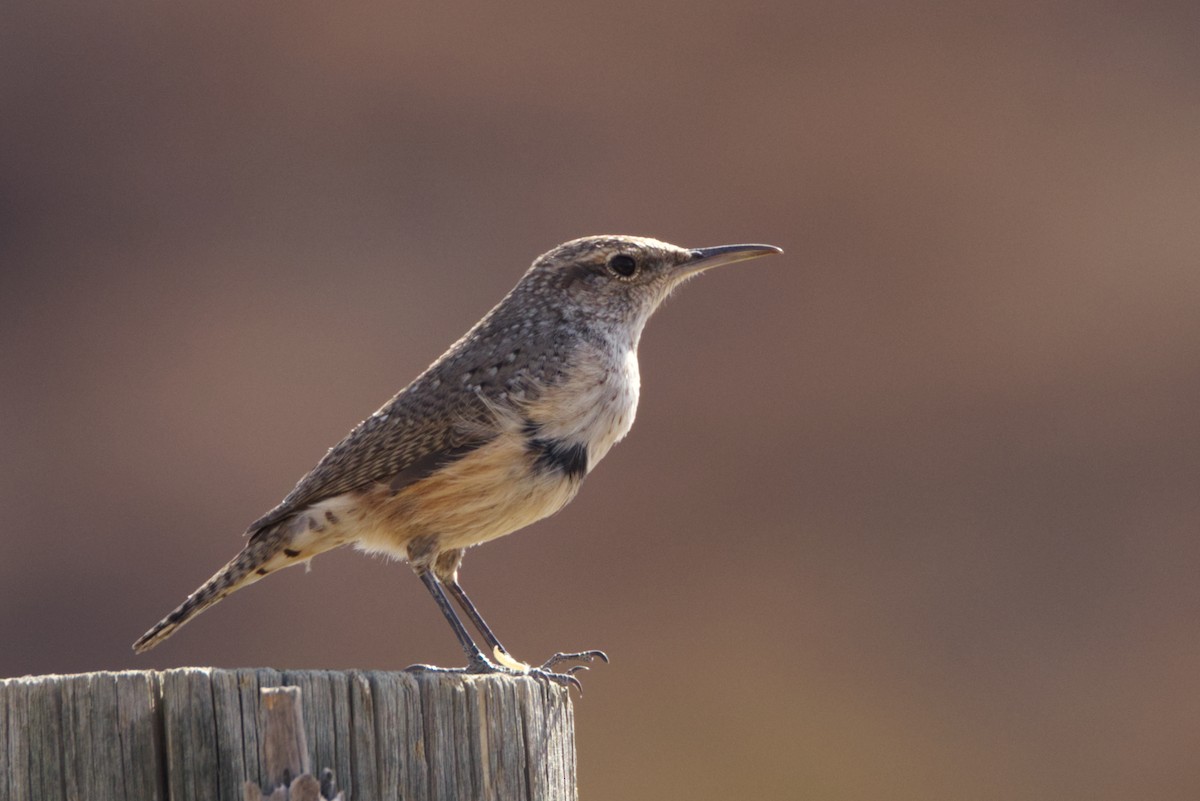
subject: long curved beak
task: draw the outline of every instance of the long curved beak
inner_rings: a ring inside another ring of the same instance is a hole
[[[690,259],[678,265],[676,272],[678,278],[688,277],[715,267],[783,252],[781,248],[775,246],[762,244],[739,244],[696,249],[692,250]]]

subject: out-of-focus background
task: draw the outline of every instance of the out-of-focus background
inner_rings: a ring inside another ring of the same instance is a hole
[[[691,246],[764,240],[787,254],[718,271],[685,287],[650,324],[642,343],[643,398],[637,425],[562,514],[467,556],[463,581],[514,654],[533,662],[559,649],[605,647],[613,663],[591,672],[576,713],[583,799],[1193,799],[1200,795],[1200,54],[1196,3],[661,3],[57,3],[6,3],[0,27],[0,676],[179,665],[399,668],[420,661],[459,665],[462,653],[409,569],[341,551],[267,580],[213,608],[148,657],[134,658],[129,644],[238,550],[243,527],[276,502],[327,448],[423,368],[509,289],[535,255],[570,237],[611,232],[644,234]]]

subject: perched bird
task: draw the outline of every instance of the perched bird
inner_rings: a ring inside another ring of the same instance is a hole
[[[440,358],[329,451],[276,507],[249,526],[243,550],[133,645],[138,653],[154,648],[192,618],[235,591],[283,568],[304,562],[325,551],[345,545],[406,560],[431,593],[468,657],[467,672],[521,671],[572,684],[575,667],[561,674],[552,670],[561,661],[606,658],[599,650],[556,655],[539,669],[511,658],[460,586],[457,574],[466,548],[506,535],[558,511],[575,496],[583,479],[632,427],[639,395],[638,342],[647,319],[677,285],[712,267],[781,252],[777,247],[758,244],[686,249],[649,238],[616,235],[581,238],[562,244],[536,259],[512,291]],[[452,607],[448,594],[458,604],[489,647],[494,663],[476,644]]]

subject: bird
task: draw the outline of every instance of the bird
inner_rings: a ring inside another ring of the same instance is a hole
[[[466,549],[509,534],[557,512],[576,496],[583,480],[632,427],[641,391],[637,349],[646,321],[675,288],[710,268],[783,252],[773,245],[745,244],[692,249],[638,236],[602,235],[570,240],[537,257],[513,289],[437,360],[327,452],[278,505],[248,526],[242,551],[133,644],[139,654],[154,648],[194,617],[236,591],[286,567],[309,562],[320,553],[346,545],[408,562],[450,625],[467,658],[466,673],[524,673],[579,687],[575,674],[595,659],[609,661],[603,651],[558,652],[538,668],[512,658],[464,591],[457,577]],[[453,598],[488,647],[491,657],[481,649],[451,605]],[[564,662],[579,662],[565,671],[555,669]]]

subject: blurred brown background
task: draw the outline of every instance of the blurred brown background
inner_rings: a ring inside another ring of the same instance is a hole
[[[266,581],[214,608],[145,659],[128,645],[239,549],[242,528],[276,502],[328,447],[417,373],[506,292],[537,253],[580,234],[634,232],[693,246],[766,240],[788,253],[711,274],[685,288],[650,324],[641,348],[644,389],[638,424],[560,516],[468,555],[463,580],[514,654],[535,661],[558,649],[605,647],[614,662],[590,673],[576,714],[584,799],[1193,799],[1200,796],[1200,314],[1200,15],[1194,2],[936,4],[623,2],[605,4],[195,3],[47,4],[25,0],[0,11],[0,675],[188,665],[389,668],[462,659],[444,622],[408,568],[340,551]]]

